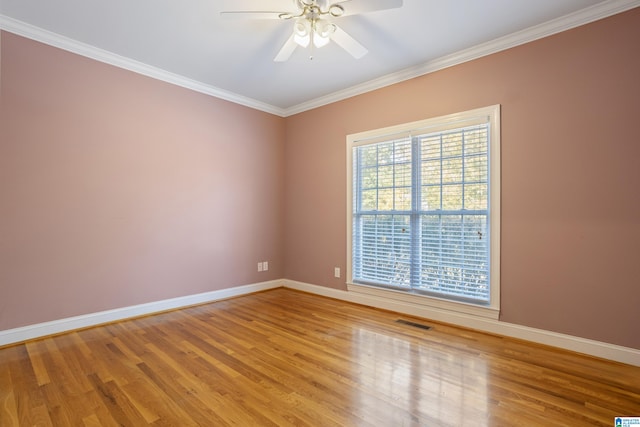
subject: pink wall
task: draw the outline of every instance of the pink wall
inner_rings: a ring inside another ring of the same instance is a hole
[[[56,49],[4,32],[2,36],[2,101],[0,153],[0,330],[94,312],[284,277],[282,245],[284,194],[284,119],[155,80]],[[271,263],[269,272],[257,273],[256,263],[265,259]]]
[[[286,131],[285,236],[286,278],[345,290],[344,279],[333,279],[333,267],[346,268],[346,134],[423,119],[498,103],[502,105],[502,321],[548,330],[640,349],[640,140],[636,126],[640,113],[640,7],[626,13],[509,50],[288,118]]]

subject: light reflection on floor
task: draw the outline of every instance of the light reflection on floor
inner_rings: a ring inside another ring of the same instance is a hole
[[[359,415],[365,420],[388,419],[391,411],[395,426],[422,425],[441,425],[486,427],[488,423],[487,369],[486,362],[476,353],[465,354],[457,351],[455,355],[446,352],[446,348],[430,342],[421,343],[415,338],[381,334],[362,327],[353,332],[352,338],[355,366],[359,376],[359,382],[363,387],[356,396],[359,407],[367,412]],[[411,420],[406,417],[405,408],[410,408]]]

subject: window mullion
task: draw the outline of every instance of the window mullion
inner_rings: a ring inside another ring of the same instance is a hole
[[[354,253],[358,256],[353,256],[352,265],[354,277],[361,277],[362,273],[362,217],[360,213],[362,209],[362,191],[363,187],[362,178],[362,151],[353,148],[354,162],[355,166],[353,172],[354,186],[353,184],[354,199],[352,202],[352,207],[355,213],[352,220],[352,238],[354,242]]]
[[[420,285],[421,255],[421,223],[420,219],[421,197],[421,155],[420,138],[413,135],[411,139],[412,145],[411,163],[412,177],[412,198],[410,223],[411,229],[410,287],[416,287]]]
[[[437,279],[439,285],[442,281],[443,271],[443,238],[442,231],[443,227],[442,220],[442,215],[438,215],[438,244],[439,248],[438,255]],[[440,188],[439,186],[440,194],[440,212],[444,211],[443,210],[444,192],[444,161],[443,162],[444,152],[443,135],[442,132],[439,136],[439,143],[440,155],[439,159],[440,163]]]
[[[460,244],[461,250],[461,259],[459,268],[460,274],[459,280],[463,283],[465,275],[464,273],[466,267],[465,258],[467,250],[466,247],[466,229],[465,225],[466,221],[466,217],[464,213],[461,216]],[[464,129],[461,133],[461,205],[463,212],[466,208],[465,201],[466,179],[465,156],[466,131],[465,133]]]

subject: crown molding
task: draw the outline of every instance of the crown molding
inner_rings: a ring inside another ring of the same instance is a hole
[[[581,10],[529,28],[438,58],[428,62],[374,79],[355,86],[320,97],[285,109],[284,116],[286,117],[326,105],[424,75],[505,50],[602,19],[640,6],[640,0],[608,0]]]
[[[553,20],[472,47],[422,64],[393,73],[287,108],[281,108],[160,69],[66,37],[0,14],[0,29],[80,55],[159,80],[244,106],[283,117],[287,117],[398,83],[505,50],[605,18],[640,6],[640,0],[607,0],[597,4]]]
[[[149,77],[224,100],[279,116],[284,116],[284,110],[280,108],[228,91],[140,62],[72,39],[67,37],[0,14],[0,29],[67,51],[101,62]]]

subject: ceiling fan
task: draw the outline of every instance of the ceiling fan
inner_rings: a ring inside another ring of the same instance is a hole
[[[287,61],[297,46],[310,47],[311,51],[309,58],[313,60],[313,49],[323,47],[332,40],[355,58],[360,58],[368,52],[366,48],[333,22],[335,19],[346,16],[401,7],[404,0],[345,0],[334,2],[330,0],[292,0],[295,10],[289,11],[244,10],[226,11],[220,12],[223,18],[270,19],[276,19],[288,21],[293,21],[293,32],[273,60],[279,62]]]

